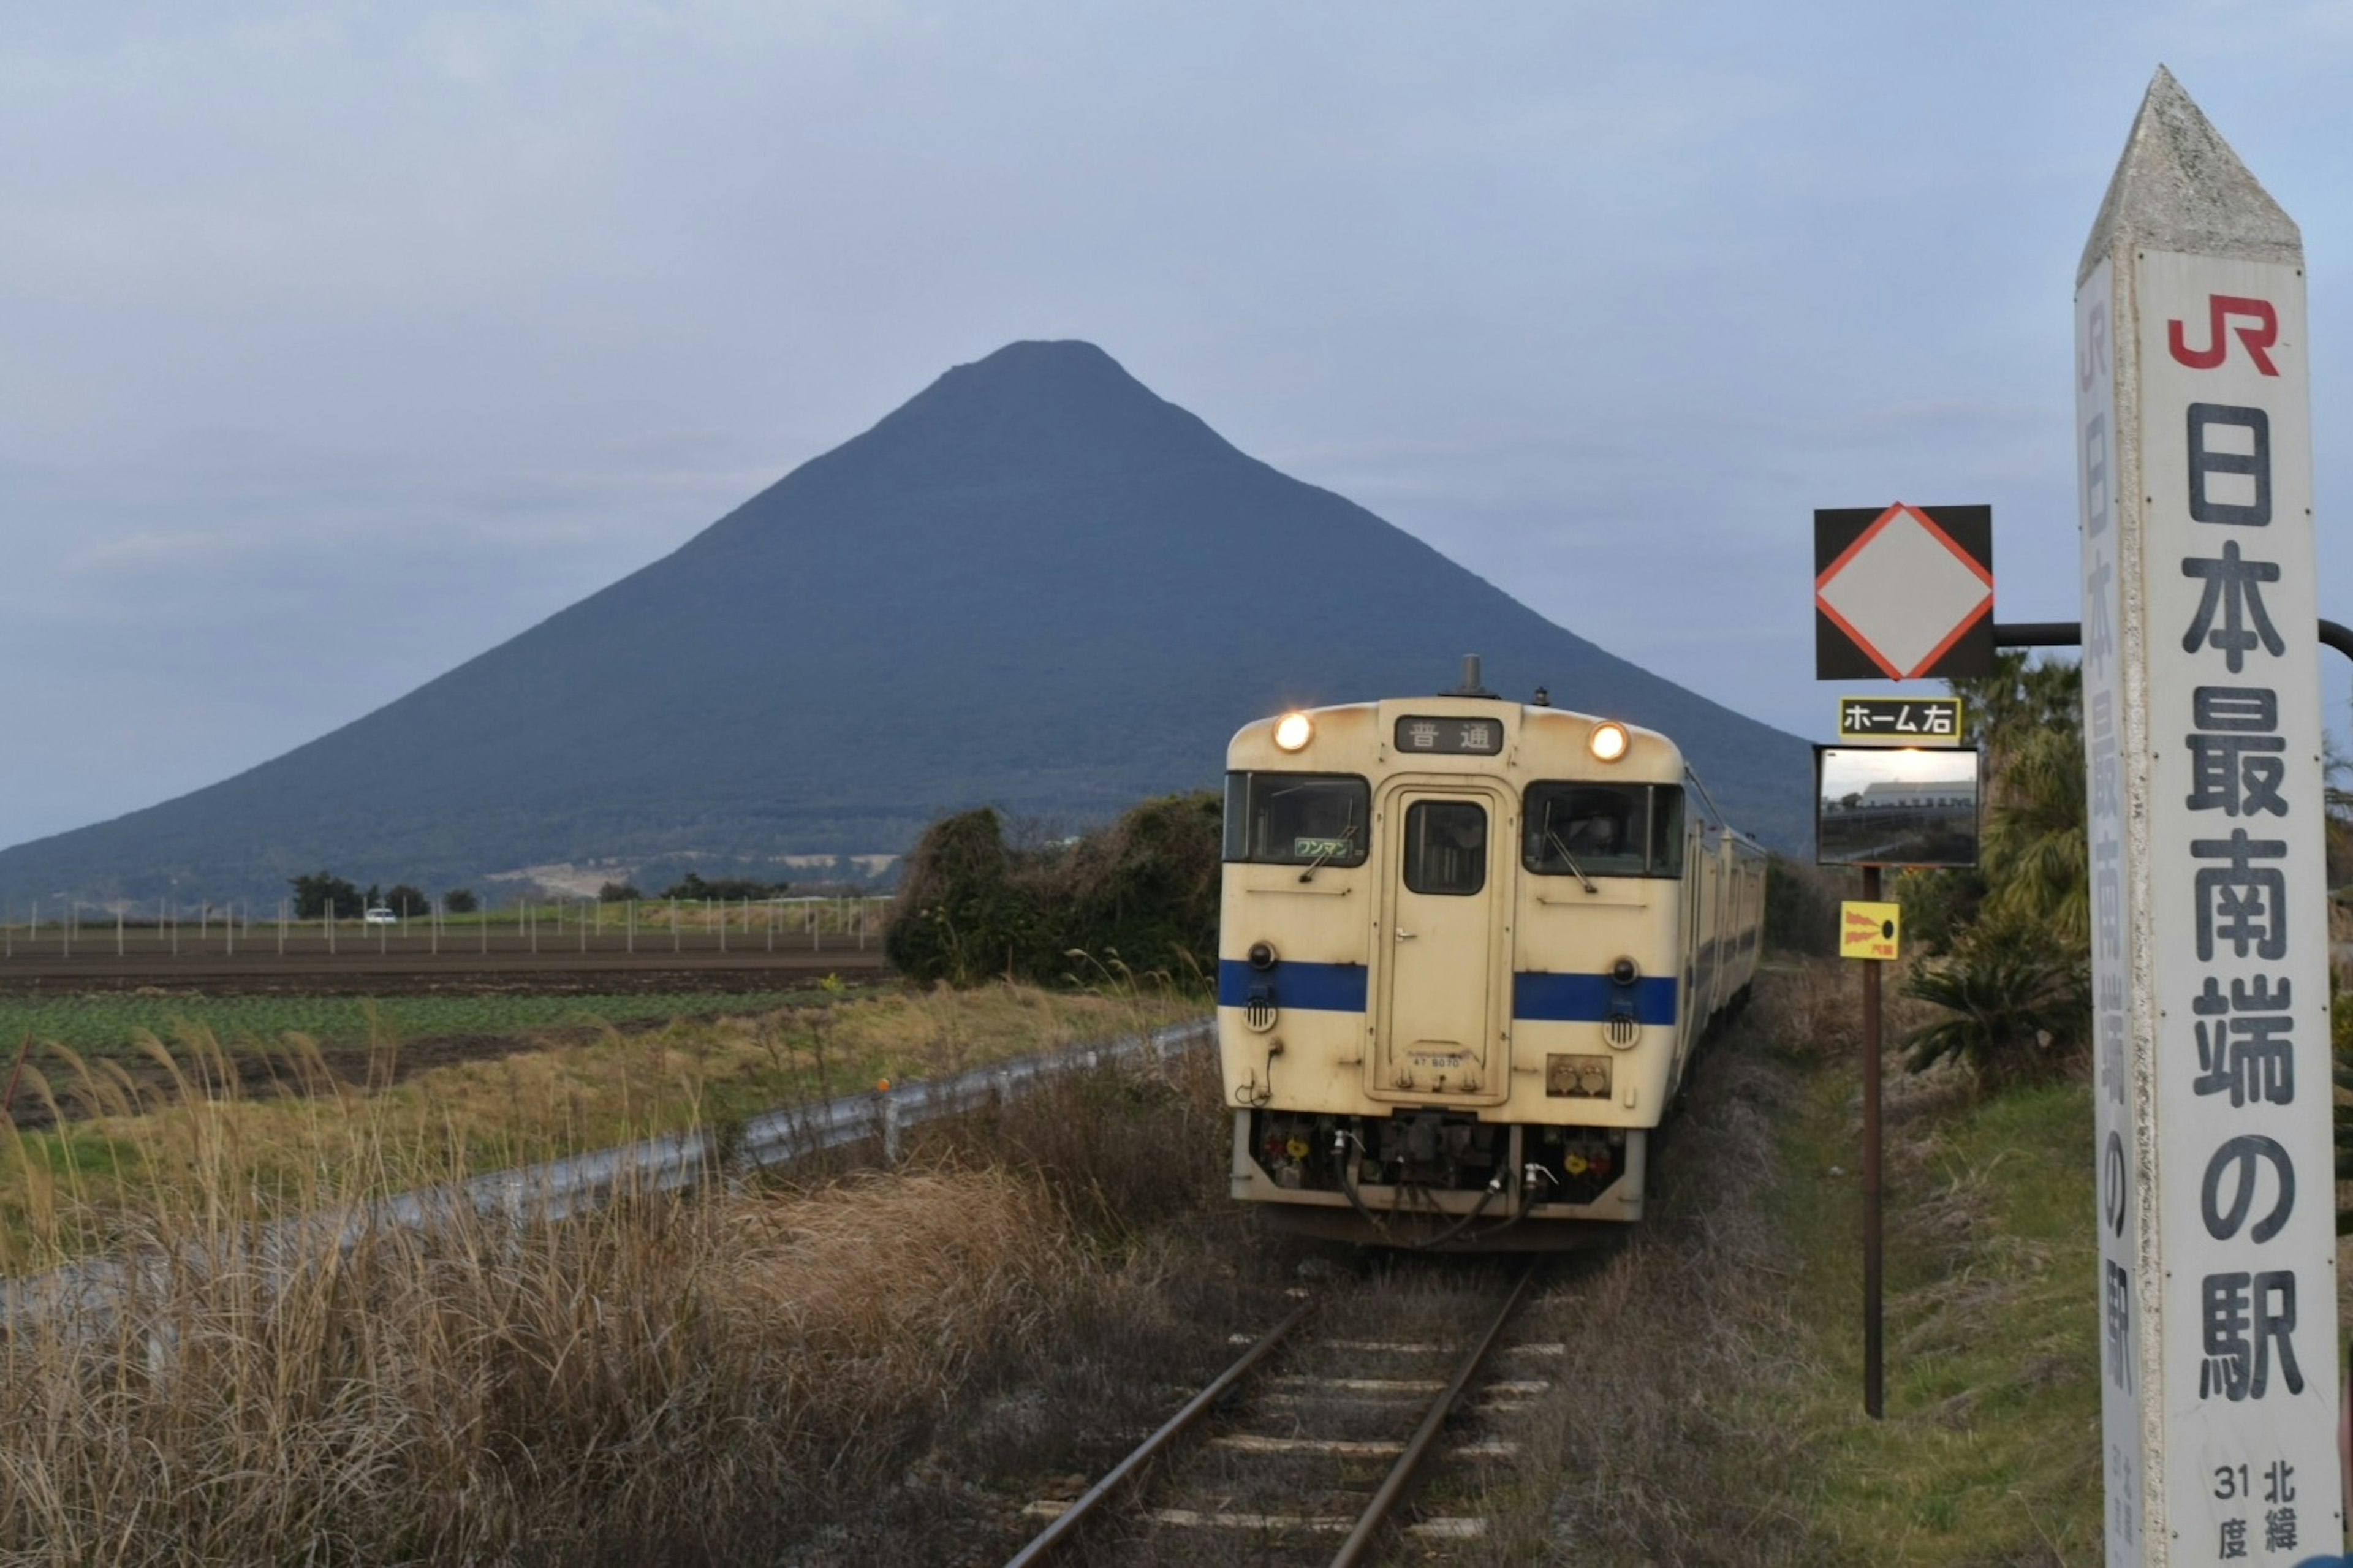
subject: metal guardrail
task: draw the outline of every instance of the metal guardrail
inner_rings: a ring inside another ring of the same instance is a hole
[[[942,1078],[763,1113],[730,1139],[710,1131],[675,1133],[411,1191],[343,1209],[290,1216],[264,1226],[255,1244],[263,1267],[280,1269],[314,1256],[322,1240],[347,1249],[369,1234],[387,1228],[428,1229],[468,1213],[521,1223],[559,1221],[600,1208],[617,1195],[679,1192],[734,1170],[775,1168],[827,1150],[878,1140],[887,1160],[895,1160],[903,1130],[1011,1100],[1063,1073],[1120,1064],[1167,1060],[1214,1038],[1214,1021],[1203,1018],[1153,1032],[1001,1061]],[[61,1309],[108,1312],[126,1290],[160,1282],[173,1267],[203,1269],[219,1260],[153,1251],[86,1259],[0,1283],[0,1330]]]
[[[563,1219],[607,1201],[616,1190],[674,1192],[732,1166],[755,1170],[782,1165],[820,1152],[879,1139],[886,1160],[896,1160],[902,1130],[1013,1100],[1059,1073],[1176,1056],[1214,1037],[1213,1021],[1201,1019],[1142,1035],[1006,1060],[941,1078],[768,1112],[750,1120],[733,1140],[707,1131],[670,1135],[473,1178],[461,1185],[475,1212],[533,1219]],[[375,1215],[379,1222],[411,1223],[405,1209]],[[425,1195],[412,1193],[385,1203],[402,1205]]]

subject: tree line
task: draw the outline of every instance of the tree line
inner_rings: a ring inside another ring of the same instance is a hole
[[[304,920],[359,918],[366,910],[383,908],[406,920],[428,915],[434,907],[430,896],[412,885],[401,883],[385,889],[372,882],[364,891],[351,880],[325,869],[289,879],[295,918]],[[791,884],[731,878],[706,879],[691,872],[656,896],[664,899],[725,900],[776,897],[785,893]],[[471,914],[482,908],[479,895],[468,888],[455,888],[443,892],[440,908],[447,914]],[[642,900],[648,896],[629,882],[606,882],[598,892],[601,903]]]

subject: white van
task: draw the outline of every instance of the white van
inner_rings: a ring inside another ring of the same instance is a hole
[[[399,917],[391,908],[380,905],[365,909],[363,917],[364,922],[369,924],[398,924]]]

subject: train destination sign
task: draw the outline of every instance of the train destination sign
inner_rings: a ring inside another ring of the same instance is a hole
[[[1815,511],[1817,679],[1964,678],[1990,675],[1994,668],[1992,534],[1989,506],[1914,506],[1899,502],[1883,509],[1829,509]]]
[[[1838,740],[1848,744],[1925,747],[1957,747],[1962,742],[1962,702],[1958,697],[1926,698],[1845,697],[1839,701]]]
[[[2151,84],[2081,261],[2074,315],[2084,714],[2088,774],[2096,1166],[2105,1547],[2107,1568],[2238,1562],[2288,1566],[2337,1552],[2341,1537],[2324,801],[2316,582],[2306,283],[2299,232],[2168,72]]]
[[[1501,753],[1504,731],[1501,721],[1490,718],[1448,718],[1409,716],[1398,719],[1395,727],[1395,748],[1400,753],[1496,755]]]

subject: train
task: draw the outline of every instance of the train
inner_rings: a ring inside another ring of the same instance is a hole
[[[1529,1250],[1577,1245],[1641,1220],[1656,1139],[1704,1037],[1747,997],[1762,946],[1767,855],[1727,823],[1671,738],[1627,721],[1486,690],[1472,656],[1457,688],[1439,694],[1294,710],[1244,725],[1228,746],[1217,988],[1220,1070],[1233,1121],[1231,1194],[1277,1227],[1373,1245],[1442,1249]]]

